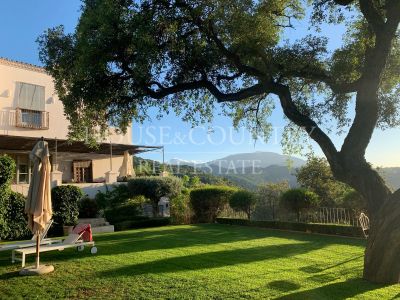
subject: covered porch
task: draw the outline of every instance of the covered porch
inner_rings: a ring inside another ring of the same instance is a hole
[[[121,180],[119,176],[123,163],[123,158],[124,152],[134,155],[145,152],[163,149],[163,146],[148,146],[121,144],[107,142],[99,143],[96,148],[92,148],[83,142],[73,142],[66,140],[59,140],[55,138],[45,138],[49,145],[51,155],[50,159],[52,166],[51,178],[53,187],[63,184],[72,184],[80,186],[86,194],[91,194],[84,191],[89,189],[100,190],[107,184],[113,184]],[[36,137],[31,137],[0,135],[0,154],[6,154],[11,156],[15,161],[17,166],[16,173],[13,184],[13,190],[26,195],[32,175],[32,164],[29,159],[29,153],[39,139]]]

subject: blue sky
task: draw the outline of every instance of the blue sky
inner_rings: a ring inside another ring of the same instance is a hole
[[[154,119],[143,124],[133,124],[133,140],[134,144],[165,145],[166,160],[177,158],[186,160],[207,161],[235,153],[261,151],[270,151],[282,153],[279,139],[284,123],[282,111],[277,107],[270,120],[276,129],[270,141],[266,143],[260,140],[254,142],[248,132],[241,128],[237,134],[231,130],[231,120],[226,117],[216,115],[210,127],[202,127],[191,130],[190,125],[183,122],[171,113],[160,120]],[[8,1],[0,1],[0,10],[2,14],[0,21],[0,35],[1,39],[0,56],[11,59],[40,65],[36,40],[47,28],[63,24],[68,32],[73,31],[79,17],[80,0],[42,0],[38,1],[26,0],[10,0]],[[384,131],[376,130],[367,152],[367,159],[376,166],[400,166],[400,128]],[[343,28],[336,28],[333,32],[331,29],[324,32],[329,36],[329,46],[334,47],[340,44]],[[290,33],[289,38],[293,39],[307,34],[307,27],[300,23],[297,30]],[[158,160],[162,157],[160,153],[150,153],[142,156]],[[340,147],[343,137],[334,135],[332,137],[335,144]],[[315,152],[321,154],[319,148],[314,144]]]

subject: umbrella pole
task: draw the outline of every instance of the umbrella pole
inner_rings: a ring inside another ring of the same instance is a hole
[[[39,269],[40,265],[40,260],[39,262],[40,256],[39,258],[40,254],[40,234],[38,231],[36,241],[36,255],[37,253],[36,262],[36,269]]]

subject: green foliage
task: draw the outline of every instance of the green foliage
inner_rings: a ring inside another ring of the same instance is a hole
[[[127,184],[114,184],[111,189],[107,187],[106,191],[104,192],[99,191],[95,196],[95,200],[97,204],[98,208],[103,210],[111,206],[115,206],[127,201],[131,197]]]
[[[194,214],[194,218],[196,222],[203,223],[207,223],[214,222],[218,214],[229,202],[230,197],[237,191],[236,189],[231,187],[225,186],[206,186],[204,187],[195,189],[190,192],[190,201]]]
[[[299,184],[303,187],[312,191],[319,196],[321,206],[330,207],[341,206],[341,200],[346,193],[352,189],[348,185],[338,181],[334,178],[329,165],[326,159],[310,156],[305,165],[298,169],[296,176]]]
[[[81,18],[74,34],[66,34],[61,26],[49,30],[38,39],[40,47],[40,59],[54,78],[57,91],[65,106],[65,110],[71,122],[72,136],[75,138],[84,137],[84,127],[93,128],[89,131],[92,135],[106,129],[107,121],[124,129],[130,124],[132,117],[140,121],[146,119],[148,107],[158,106],[161,112],[172,109],[185,120],[195,123],[207,121],[211,119],[214,100],[204,88],[182,90],[178,95],[160,105],[158,101],[149,97],[149,89],[155,89],[159,82],[164,86],[170,86],[183,81],[197,81],[204,70],[212,82],[222,90],[234,91],[238,83],[245,87],[256,83],[252,74],[237,74],[235,66],[212,38],[207,26],[199,25],[196,20],[201,19],[204,24],[212,24],[216,35],[241,58],[242,63],[254,68],[273,62],[275,51],[280,41],[284,26],[289,25],[287,15],[292,19],[303,19],[304,10],[299,1],[280,0],[271,2],[233,0],[235,1],[203,1],[192,3],[155,4],[149,0],[139,3],[107,1],[84,1]],[[251,109],[266,96],[262,93],[261,97],[249,97],[248,102]],[[79,114],[75,104],[79,101],[85,102]],[[271,112],[270,102],[263,111]],[[279,70],[277,65],[271,72]],[[237,113],[244,117],[246,113]],[[239,110],[245,112],[246,108]]]
[[[230,207],[236,211],[242,211],[246,213],[248,217],[248,219],[250,219],[251,213],[254,206],[256,202],[256,198],[255,194],[249,191],[245,190],[239,190],[233,194],[229,200],[229,203]]]
[[[170,200],[170,207],[171,223],[174,224],[190,224],[191,219],[190,198],[190,192],[186,190],[184,190],[181,194],[175,197]]]
[[[290,187],[287,181],[283,181],[276,183],[265,183],[258,186],[257,191],[257,201],[253,213],[253,219],[259,219],[261,220],[270,219],[275,220],[278,214],[279,202],[282,194],[287,191]]]
[[[354,209],[358,212],[362,211],[366,211],[367,207],[367,204],[364,198],[356,191],[352,189],[348,191],[347,191],[343,197],[342,200],[342,206],[346,208]]]
[[[184,186],[185,187],[189,187],[190,178],[189,176],[185,174],[182,178],[182,182]]]
[[[139,159],[135,157],[135,161],[134,165],[135,173],[137,176],[145,176],[158,175],[160,170],[160,168],[159,163],[157,166],[153,161],[153,163],[149,160],[147,160]]]
[[[153,218],[143,217],[139,217],[134,220],[129,220],[121,222],[115,224],[115,229],[116,231],[120,231],[137,228],[146,228],[155,227],[166,226],[171,224],[170,218]]]
[[[57,226],[72,226],[77,224],[79,213],[79,208],[78,204],[83,196],[83,194],[80,188],[76,186],[68,185],[64,185],[62,186],[58,186],[52,189],[53,219]]]
[[[315,233],[324,234],[345,236],[352,237],[363,237],[362,231],[359,227],[353,226],[348,226],[328,224],[319,224],[303,223],[293,222],[271,221],[257,221],[242,219],[221,218],[217,218],[216,221],[221,224],[239,225],[246,226],[251,226],[267,228],[283,230],[298,231],[310,233]]]
[[[79,218],[95,218],[97,215],[99,210],[98,208],[97,201],[88,197],[83,197],[79,202]]]
[[[161,197],[165,196],[169,198],[173,198],[177,196],[181,193],[182,187],[182,182],[179,178],[175,177],[137,177],[139,178],[134,178],[128,181],[128,189],[131,196],[135,196],[142,195],[151,200],[154,208],[157,212],[158,206],[158,202]]]
[[[190,178],[189,187],[193,188],[199,186],[201,183],[200,177],[196,176],[194,176]]]
[[[27,226],[27,216],[24,211],[25,207],[26,198],[22,194],[11,192],[3,205],[4,221],[4,225],[0,229],[0,238],[10,240],[24,239],[30,237],[31,233]]]
[[[298,222],[300,218],[300,212],[309,208],[316,206],[319,202],[318,195],[311,191],[307,190],[303,188],[297,188],[295,189],[291,189],[283,193],[280,200],[280,205],[287,210],[295,212],[297,216]]]
[[[199,176],[192,175],[190,176],[186,174],[184,175],[183,175],[181,179],[182,179],[183,186],[187,188],[193,188],[197,187],[201,185],[201,180]]]
[[[14,160],[10,157],[6,155],[0,155],[0,189],[4,188],[5,186],[9,185],[15,173],[15,170],[16,166]]]
[[[0,238],[6,239],[7,238],[19,237],[23,237],[23,232],[18,229],[18,225],[20,220],[18,215],[16,222],[9,218],[18,211],[19,205],[21,202],[19,197],[15,194],[11,192],[10,184],[13,177],[15,173],[15,164],[14,160],[10,157],[5,155],[0,155]],[[14,197],[17,201],[16,205],[15,210],[10,206],[10,202]],[[13,228],[16,227],[15,231]]]
[[[114,224],[126,221],[132,221],[140,215],[141,211],[142,204],[148,201],[144,196],[137,196],[117,205],[113,205],[106,209],[104,213],[107,220],[109,223]]]

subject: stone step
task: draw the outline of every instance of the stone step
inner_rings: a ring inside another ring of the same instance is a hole
[[[109,226],[105,226],[93,227],[92,229],[92,233],[96,234],[97,233],[109,233],[114,232],[114,225],[107,225]]]

